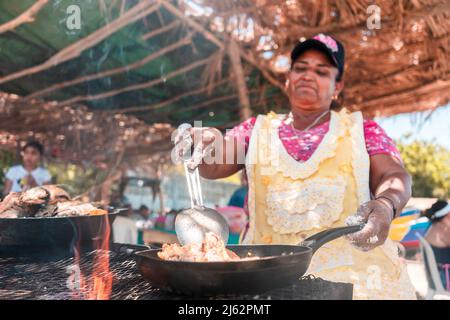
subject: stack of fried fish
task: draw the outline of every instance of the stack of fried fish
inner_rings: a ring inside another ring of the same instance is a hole
[[[81,216],[107,214],[106,210],[100,209],[93,205],[93,204],[71,199],[70,195],[63,189],[56,185],[46,185],[32,188],[23,192],[13,192],[7,195],[0,204],[0,218],[44,217]]]

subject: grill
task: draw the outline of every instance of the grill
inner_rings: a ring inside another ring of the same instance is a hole
[[[312,276],[304,277],[290,287],[275,290],[258,295],[221,296],[197,298],[178,295],[160,290],[142,278],[137,269],[136,264],[132,256],[112,247],[111,251],[107,252],[110,258],[110,271],[113,276],[111,300],[185,300],[202,299],[271,300],[312,300],[335,299],[352,299],[353,286],[350,284],[329,282]],[[24,258],[0,258],[0,300],[16,300],[20,299],[37,300],[65,300],[82,299],[76,295],[77,290],[71,290],[71,285],[68,281],[71,274],[76,270],[74,257],[67,258],[39,259],[30,257]],[[79,267],[88,282],[90,277],[97,251],[91,251],[82,254],[78,262]]]

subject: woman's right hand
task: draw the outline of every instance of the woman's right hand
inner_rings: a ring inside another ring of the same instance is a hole
[[[186,161],[189,169],[194,170],[202,161],[206,156],[210,155],[213,148],[214,141],[223,135],[221,133],[218,129],[209,127],[192,127],[188,124],[184,123],[177,128],[174,139],[173,138],[175,144],[173,156],[175,157],[175,162]]]

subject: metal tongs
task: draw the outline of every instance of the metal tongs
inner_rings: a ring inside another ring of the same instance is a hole
[[[191,204],[191,208],[182,211],[176,216],[175,225],[175,229],[179,242],[183,245],[191,243],[201,243],[204,239],[207,232],[212,232],[219,236],[226,244],[228,240],[229,232],[229,227],[225,218],[215,210],[204,206],[203,201],[198,165],[210,148],[202,149],[201,143],[194,148],[193,156],[189,159],[184,159],[183,162]],[[192,145],[193,141],[187,129],[190,128],[190,125],[182,124],[178,129],[185,143]]]
[[[203,206],[203,200],[201,187],[198,167],[193,170],[188,169],[187,161],[184,161],[183,165],[184,165],[186,179],[190,197],[191,204],[191,208],[194,208],[196,206]]]

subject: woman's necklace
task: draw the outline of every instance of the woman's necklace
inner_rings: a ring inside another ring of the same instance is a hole
[[[330,110],[328,110],[323,113],[312,123],[305,128],[306,129],[300,130],[295,128],[293,124],[294,121],[292,112],[289,113],[288,118],[289,123],[292,128],[299,131],[303,132],[308,130],[315,126],[322,118],[330,112]]]

